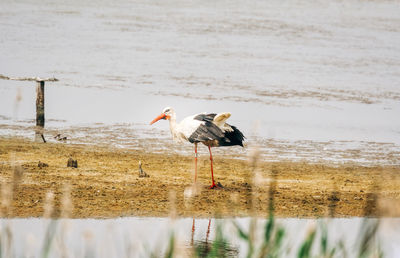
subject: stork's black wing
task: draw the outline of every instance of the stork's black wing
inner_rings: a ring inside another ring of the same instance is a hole
[[[219,145],[222,146],[228,146],[239,145],[243,147],[243,142],[245,138],[245,137],[241,131],[240,131],[234,126],[228,124],[232,129],[232,131],[227,131],[224,133],[224,137],[223,139],[219,141]]]
[[[235,126],[227,125],[231,127],[232,131],[227,131],[225,132],[220,129],[217,125],[213,123],[213,120],[216,115],[214,112],[209,114],[200,114],[194,117],[194,119],[204,122],[204,124],[201,124],[191,135],[188,140],[193,143],[194,142],[201,142],[211,140],[217,140],[219,146],[227,146],[238,145],[243,146],[243,141],[245,137],[243,135]]]
[[[193,143],[194,142],[200,142],[212,140],[216,140],[220,141],[224,136],[224,132],[217,126],[212,122],[203,120],[205,124],[200,124],[200,125],[192,134],[189,138],[188,140]]]
[[[215,113],[212,113],[208,114],[200,114],[194,117],[195,121],[196,120],[207,122],[213,122],[213,120],[216,115]]]

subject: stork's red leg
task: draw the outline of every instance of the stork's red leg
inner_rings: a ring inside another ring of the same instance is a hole
[[[211,168],[212,182],[212,186],[211,184],[210,189],[216,188],[217,186],[215,183],[213,175],[213,160],[211,151],[211,147],[209,146],[208,146],[210,154]]]
[[[195,147],[195,172],[194,181],[196,184],[197,176],[197,161],[198,157],[197,150],[197,143],[194,143]]]

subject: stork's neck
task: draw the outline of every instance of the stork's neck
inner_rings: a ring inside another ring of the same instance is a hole
[[[176,136],[177,127],[176,118],[176,114],[174,113],[172,113],[169,119],[170,129],[171,133],[174,139]]]

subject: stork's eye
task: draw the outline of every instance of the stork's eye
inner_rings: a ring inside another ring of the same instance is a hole
[[[166,113],[170,111],[170,109],[167,109],[163,112]]]

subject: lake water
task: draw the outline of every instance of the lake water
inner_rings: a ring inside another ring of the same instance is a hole
[[[256,144],[260,146],[265,160],[305,160],[313,162],[354,163],[365,165],[400,165],[400,3],[396,1],[290,1],[168,1],[70,1],[63,3],[24,0],[18,1],[2,0],[0,4],[0,73],[9,76],[55,76],[60,82],[46,84],[46,118],[47,138],[59,133],[69,137],[70,143],[111,144],[115,146],[189,154],[192,150],[191,146],[171,143],[167,123],[159,122],[151,127],[147,124],[166,106],[174,106],[179,119],[191,114],[202,112],[232,112],[230,122],[240,128],[247,137],[249,145]],[[32,137],[35,113],[35,83],[0,80],[0,134]],[[232,148],[218,151],[217,154],[245,158],[247,150]]]
[[[250,224],[250,218],[223,219],[202,219],[184,218],[173,220],[166,218],[123,218],[99,220],[95,219],[76,219],[60,220],[54,225],[55,231],[49,257],[66,255],[70,257],[128,257],[148,257],[152,252],[160,256],[167,248],[171,234],[174,234],[179,252],[174,254],[189,254],[192,249],[211,245],[215,239],[216,229],[218,223],[223,226],[225,236],[230,243],[225,248],[232,257],[246,257],[248,248],[247,243],[240,238],[232,222],[234,222],[247,232]],[[317,227],[317,232],[321,232],[318,227],[322,224],[327,225],[328,235],[328,246],[332,247],[342,240],[349,256],[354,258],[358,252],[359,242],[361,238],[359,233],[366,220],[359,218],[310,219],[282,218],[276,220],[277,225],[284,228],[285,233],[282,250],[289,250],[283,257],[296,257],[297,253],[302,242],[312,228]],[[19,257],[39,256],[42,249],[45,236],[51,222],[47,219],[29,218],[31,219],[4,219],[0,221],[3,232],[8,228],[12,238],[11,250]],[[400,253],[400,238],[398,234],[400,227],[400,219],[392,218],[381,218],[377,238],[386,257],[398,257]],[[255,235],[258,240],[262,239],[262,235],[265,223],[265,219],[257,219]],[[313,249],[315,253],[319,250],[320,233],[317,234]],[[377,219],[366,219],[367,223],[374,223]],[[255,242],[256,246],[260,244],[259,240]],[[6,241],[3,233],[2,242]],[[3,252],[8,249],[4,247]]]

